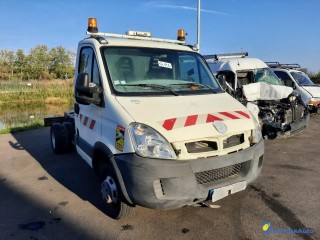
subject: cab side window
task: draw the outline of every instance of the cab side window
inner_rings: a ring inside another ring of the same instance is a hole
[[[293,82],[289,75],[285,72],[281,71],[274,71],[274,72],[280,80],[282,80],[285,86],[293,87],[291,86],[293,86]]]
[[[91,47],[85,47],[81,49],[79,62],[79,66],[78,73],[87,73],[89,77],[90,86],[93,87],[91,83],[94,83],[97,87],[101,87],[102,86],[101,81],[100,74],[97,62],[94,51]],[[98,93],[93,93],[88,97],[90,97],[96,100],[100,99],[102,104],[96,105],[101,107],[104,106],[102,94],[97,92]]]
[[[79,68],[79,73],[88,73],[90,82],[94,83],[99,86],[101,86],[101,83],[99,70],[98,66],[94,52],[92,48],[86,47],[81,50]]]

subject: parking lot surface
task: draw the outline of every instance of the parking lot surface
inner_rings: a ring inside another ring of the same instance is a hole
[[[136,207],[134,213],[127,218],[117,221],[110,218],[104,213],[104,205],[100,198],[99,185],[92,169],[75,153],[70,153],[63,155],[54,155],[50,147],[49,128],[45,128],[21,133],[0,135],[0,239],[137,239],[240,239],[244,240],[255,239],[320,239],[320,219],[319,215],[320,205],[320,116],[311,116],[310,125],[303,133],[288,139],[279,139],[265,142],[265,156],[262,173],[258,179],[245,190],[214,203],[214,208],[202,207],[186,207],[176,210],[164,211],[147,209],[142,207]],[[307,230],[314,232],[310,234],[293,233],[293,230]],[[269,225],[271,230],[268,234],[262,230],[263,223]]]

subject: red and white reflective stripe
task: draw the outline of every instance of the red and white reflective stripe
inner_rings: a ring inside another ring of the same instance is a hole
[[[169,131],[173,129],[181,128],[191,126],[208,123],[216,121],[238,120],[239,119],[250,119],[250,114],[243,111],[232,111],[230,112],[220,112],[207,114],[203,114],[193,115],[176,118],[167,119],[159,122],[162,126],[164,128]]]
[[[89,128],[89,129],[93,130],[96,122],[95,120],[91,119],[88,117],[81,114],[80,115],[80,121],[84,126],[88,126]]]

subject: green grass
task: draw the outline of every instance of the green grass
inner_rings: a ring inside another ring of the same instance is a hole
[[[18,102],[42,102],[49,101],[46,99],[56,99],[55,102],[60,103],[62,101],[68,102],[72,102],[74,93],[72,81],[57,80],[59,81],[41,81],[37,82],[33,81],[31,86],[27,86],[27,83],[23,82],[15,82],[17,81],[9,82],[0,82],[0,104]],[[61,101],[56,100],[61,98]]]
[[[15,127],[9,128],[4,129],[0,130],[0,134],[4,134],[20,132],[30,130],[41,128],[45,127],[44,126],[44,124],[39,122],[35,122],[22,126]]]

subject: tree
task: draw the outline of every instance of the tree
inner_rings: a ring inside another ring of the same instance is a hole
[[[74,55],[71,51],[66,50],[64,47],[60,46],[51,49],[49,53],[50,58],[49,71],[50,75],[54,76],[54,78],[58,78],[65,79],[70,77],[73,76],[73,64],[72,59]]]
[[[37,46],[31,49],[29,54],[27,57],[27,70],[28,78],[41,80],[39,79],[46,79],[50,78],[48,70],[50,61],[48,49],[49,48],[45,45],[37,45]]]
[[[0,70],[1,75],[0,77],[4,79],[11,79],[13,78],[14,70],[15,55],[14,51],[10,50],[9,50],[4,49],[0,50],[0,60],[1,72]]]
[[[22,79],[26,79],[24,75],[24,72],[26,68],[26,57],[23,50],[22,49],[18,49],[16,53],[15,64],[16,72],[19,78]]]
[[[61,46],[55,47],[50,50],[48,48],[46,45],[38,45],[31,49],[28,55],[25,55],[23,50],[19,49],[16,51],[8,50],[4,49],[0,49],[0,80],[8,80],[16,78],[24,80],[35,79],[41,80],[42,79],[47,79],[56,78],[65,79],[73,77],[74,73],[74,66],[73,61],[75,54]]]

